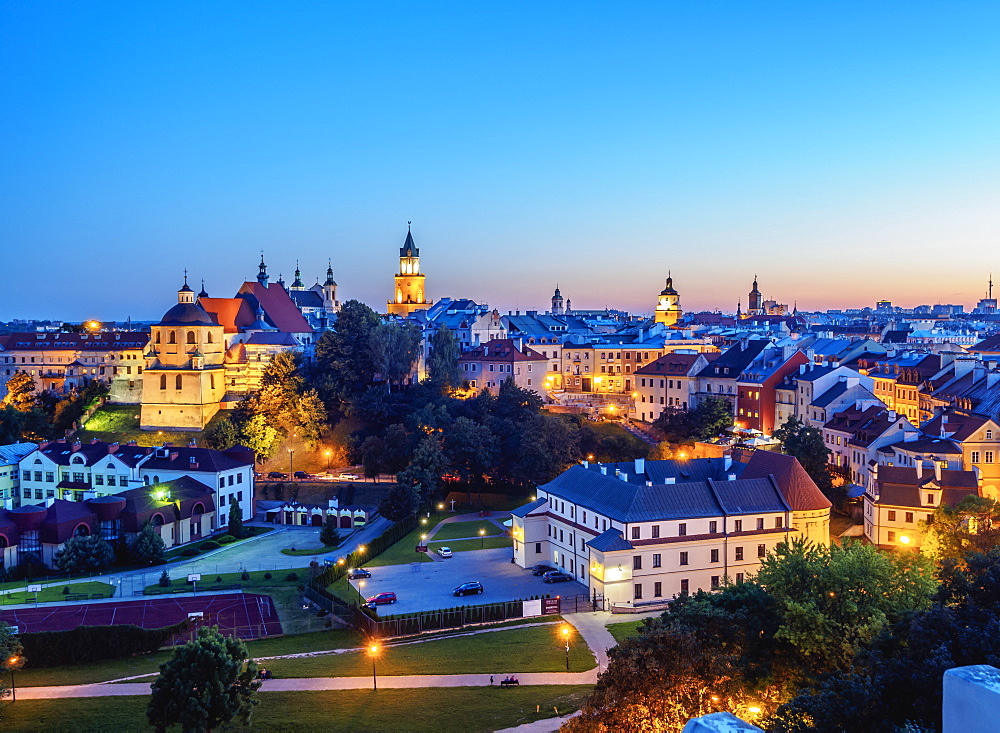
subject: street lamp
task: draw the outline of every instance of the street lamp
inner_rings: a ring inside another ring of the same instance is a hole
[[[293,463],[294,449],[288,449],[289,457],[289,478],[294,480]]]
[[[11,674],[12,702],[16,702],[15,670],[21,660],[21,657],[15,655],[9,658],[7,661]]]
[[[332,450],[325,450],[324,454],[328,461],[327,466],[327,472],[329,472],[331,468],[332,464]]]
[[[568,673],[570,669],[569,664],[570,637],[571,633],[569,625],[565,625],[561,628],[560,632],[565,643],[565,650],[566,670]]]
[[[373,690],[377,690],[376,661],[377,656],[380,650],[378,643],[371,643],[368,648],[368,652],[372,660],[373,682]]]
[[[481,528],[479,531],[479,534],[481,538],[481,549],[484,549],[484,545],[485,537],[486,530]]]

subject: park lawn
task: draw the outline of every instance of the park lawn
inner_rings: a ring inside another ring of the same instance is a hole
[[[331,553],[337,549],[339,546],[325,546],[317,548],[295,549],[284,548],[280,552],[285,555],[294,556],[318,556]]]
[[[116,587],[104,582],[94,581],[86,581],[42,588],[39,593],[17,592],[0,595],[0,604],[7,605],[32,603],[55,602],[64,600],[70,594],[81,594],[94,595],[99,594],[104,597],[110,597],[115,593]],[[68,594],[64,593],[65,588],[69,589]]]
[[[504,531],[491,522],[485,521],[471,521],[442,524],[429,541],[434,542],[446,540],[468,538],[478,538],[481,530],[485,530],[485,536],[503,535]]]
[[[608,624],[606,628],[620,645],[627,638],[633,637],[639,634],[639,629],[643,624],[643,619],[610,624]]]
[[[17,683],[19,687],[83,684],[102,682],[136,676],[158,674],[160,664],[171,658],[172,651],[166,650],[125,659],[98,661],[86,664],[35,669],[28,666],[17,672]],[[253,658],[358,647],[362,642],[360,635],[355,631],[347,629],[336,629],[310,633],[294,634],[268,639],[246,642],[248,652]]]
[[[168,562],[172,562],[180,560],[187,560],[200,555],[222,549],[227,549],[238,545],[260,535],[273,531],[271,527],[244,527],[244,532],[248,535],[238,540],[235,540],[229,543],[221,544],[219,548],[214,548],[199,552],[198,555],[183,555],[184,551],[190,548],[198,549],[206,542],[216,539],[212,537],[204,538],[196,544],[190,544],[172,548],[165,553],[165,558]]]
[[[435,540],[428,543],[429,548],[431,552],[436,552],[441,546],[446,546],[454,552],[470,551],[483,549],[508,548],[512,546],[512,541],[510,537],[504,536],[496,536],[490,537],[488,536],[481,539],[475,539],[457,540],[441,542]]]
[[[168,442],[178,445],[186,445],[192,440],[201,438],[202,432],[154,431],[145,431],[140,429],[139,424],[140,407],[136,405],[105,404],[93,414],[91,418],[85,423],[77,435],[83,443],[95,438],[108,443],[119,442],[123,443],[134,439],[138,445],[146,447],[158,446]],[[228,415],[230,411],[219,411],[208,424],[210,425]]]
[[[210,593],[215,585],[238,585],[244,589],[292,587],[307,583],[309,578],[310,567],[298,568],[269,571],[255,571],[248,573],[249,579],[243,581],[241,572],[215,574],[207,573],[202,573],[202,580],[197,583],[197,590],[201,592]],[[192,590],[192,585],[187,583],[186,577],[171,578],[171,586],[165,588],[156,583],[148,585],[144,590],[144,595],[156,595],[182,588],[188,591]],[[297,577],[290,580],[286,578],[293,572]],[[264,578],[268,573],[272,578]]]
[[[592,688],[589,684],[559,686],[527,686],[519,688],[479,687],[422,689],[394,689],[306,692],[265,692],[258,695],[260,701],[251,718],[251,729],[272,731],[313,730],[333,731],[394,730],[416,731],[471,730],[492,731],[546,718],[569,713],[581,707]],[[152,729],[146,724],[145,711],[149,696],[25,700],[2,703],[2,726],[5,731],[38,731],[40,721],[45,721],[45,729],[85,733],[112,730],[131,731]],[[434,703],[429,705],[429,693]]]
[[[415,547],[422,541],[421,536],[425,534],[439,522],[452,514],[446,512],[432,513],[431,518],[423,517],[416,528],[377,556],[369,559],[364,563],[364,567],[370,567],[400,564],[407,564],[413,562],[428,562],[433,561],[423,553],[415,552]]]
[[[498,674],[534,672],[565,672],[565,650],[557,636],[556,627],[549,625],[456,636],[423,642],[390,644],[383,648],[377,662],[378,673],[391,676],[429,674]],[[278,677],[360,677],[371,674],[371,661],[367,653],[359,651],[305,658],[273,660],[266,666]],[[570,649],[570,670],[576,672],[592,669],[597,662],[586,643],[576,634]]]

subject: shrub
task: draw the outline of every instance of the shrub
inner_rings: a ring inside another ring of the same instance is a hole
[[[302,584],[297,585],[297,591],[302,592],[304,592],[305,588],[306,587]]]
[[[263,579],[269,580],[272,578],[272,574],[269,572],[265,572],[263,576],[265,578]]]
[[[24,648],[24,654],[30,661],[31,667],[50,667],[75,664],[98,660],[126,658],[156,651],[172,637],[188,628],[190,622],[186,619],[174,625],[157,629],[144,629],[133,625],[95,626],[80,626],[72,630],[23,633],[18,637]]]
[[[214,541],[220,544],[227,544],[236,541],[237,538],[230,534],[225,534],[215,539]]]
[[[164,569],[160,577],[158,582],[159,586],[164,587],[169,587],[171,584],[171,580],[168,571]]]
[[[297,573],[293,572],[289,572],[285,579],[287,581],[297,581],[298,577]]]
[[[213,540],[208,540],[210,541],[205,542],[198,547],[202,552],[211,550],[218,549],[222,546],[218,542]]]
[[[181,553],[181,555],[187,557],[191,557],[195,556],[199,554],[199,550],[194,547],[190,547],[185,549]]]
[[[244,581],[249,581],[250,577],[249,573],[245,570],[243,570],[241,574],[241,580]]]
[[[216,576],[215,581],[216,582],[222,582],[222,580],[221,576]]]

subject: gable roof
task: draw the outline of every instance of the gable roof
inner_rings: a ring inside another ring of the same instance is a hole
[[[740,478],[760,478],[768,475],[773,476],[785,499],[793,511],[812,511],[830,508],[832,504],[821,491],[795,457],[768,451],[758,450],[753,453]]]
[[[275,282],[267,286],[255,281],[249,281],[243,283],[238,292],[238,296],[253,296],[264,311],[268,319],[278,330],[290,333],[309,333],[313,330],[283,287]]]
[[[237,333],[254,322],[255,318],[254,310],[246,299],[237,297],[231,298],[207,298],[200,298],[199,302],[216,323],[224,327],[224,333]]]
[[[658,376],[686,376],[701,355],[710,361],[714,361],[718,357],[718,353],[704,354],[690,354],[673,352],[665,355],[635,370],[634,374],[647,376],[651,375]]]
[[[728,377],[734,379],[772,342],[766,338],[737,342],[699,372],[698,377]]]
[[[462,354],[459,358],[459,362],[488,360],[497,361],[548,361],[541,354],[522,344],[519,349],[514,339],[491,339],[491,340]]]

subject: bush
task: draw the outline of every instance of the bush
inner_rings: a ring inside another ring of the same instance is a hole
[[[199,554],[199,550],[194,547],[185,548],[181,553],[182,556],[189,557],[197,556]]]
[[[245,570],[241,573],[241,580],[244,581],[249,581],[250,577],[249,573]]]
[[[272,578],[272,574],[269,572],[265,572],[263,576],[265,580],[269,580]]]
[[[23,646],[25,657],[30,660],[31,667],[50,667],[76,664],[99,660],[128,658],[136,655],[154,652],[174,636],[188,628],[189,621],[185,620],[173,625],[158,629],[146,629],[126,624],[110,626],[80,626],[72,630],[24,633],[18,637]]]
[[[202,552],[221,548],[221,546],[218,542],[213,540],[209,540],[198,547]]]
[[[216,582],[222,582],[222,580],[221,576],[216,576],[215,581]]]
[[[66,595],[70,593],[70,589],[69,586],[65,586],[62,591],[62,594]]]
[[[302,584],[300,584],[296,586],[297,591],[302,592],[306,591],[305,590],[305,586]]]
[[[225,534],[215,539],[214,541],[220,544],[227,544],[233,542],[235,542],[237,538],[230,534]]]
[[[162,573],[160,577],[158,582],[159,586],[164,587],[170,587],[171,581],[167,570],[165,569]]]
[[[298,577],[297,573],[293,572],[289,572],[285,579],[287,581],[297,581]]]

